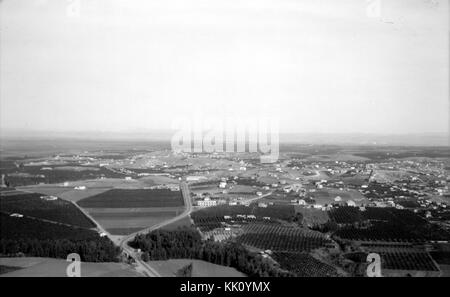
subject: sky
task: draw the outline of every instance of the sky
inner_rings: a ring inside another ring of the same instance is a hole
[[[230,117],[243,118],[269,116],[279,119],[281,133],[449,133],[449,5],[447,0],[228,0],[163,0],[159,1],[99,0],[2,0],[0,6],[0,130],[73,131],[140,131],[169,129],[175,120],[184,117]]]

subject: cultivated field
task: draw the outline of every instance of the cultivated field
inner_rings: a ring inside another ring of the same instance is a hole
[[[84,208],[100,225],[113,235],[126,235],[154,225],[179,215],[183,210],[183,199],[180,191],[173,191],[166,189],[156,189],[152,190],[140,189],[136,190],[120,189],[113,189],[94,196],[80,200],[77,204]]]
[[[359,192],[355,190],[342,191],[338,189],[329,188],[325,189],[322,189],[310,194],[317,204],[323,205],[330,204],[344,204],[350,200],[354,201],[358,205],[363,205],[369,203],[369,200],[365,197]],[[341,197],[340,201],[335,201],[335,197]]]
[[[183,199],[180,191],[173,191],[166,189],[157,189],[153,190],[139,189],[135,190],[121,189],[113,189],[106,192],[78,201],[78,205],[85,208],[131,208],[154,207],[174,207],[183,205]]]
[[[18,213],[30,217],[59,223],[87,228],[94,228],[95,224],[70,202],[60,199],[49,201],[42,199],[40,194],[30,193],[21,193],[23,194],[4,196],[0,195],[0,211],[7,214]]]

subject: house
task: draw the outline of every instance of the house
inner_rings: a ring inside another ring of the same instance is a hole
[[[217,205],[217,201],[216,200],[212,200],[208,197],[203,200],[197,201],[197,205],[201,207],[208,207],[215,206]]]
[[[186,181],[199,181],[207,179],[205,176],[187,176],[186,179]]]
[[[356,207],[356,203],[352,200],[348,200],[346,203],[348,207],[349,206],[352,207]]]
[[[73,189],[78,190],[86,190],[86,186],[77,186]]]
[[[22,214],[14,213],[10,214],[10,217],[14,217],[21,218],[24,216]]]
[[[224,189],[226,188],[227,184],[225,181],[221,181],[219,184],[219,188]]]
[[[41,199],[48,201],[54,201],[58,199],[58,197],[54,196],[40,196],[40,200]]]

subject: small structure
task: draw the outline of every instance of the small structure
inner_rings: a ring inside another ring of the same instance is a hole
[[[306,205],[306,201],[302,199],[299,199],[298,201],[298,205]]]
[[[5,174],[2,174],[1,177],[1,183],[0,187],[2,188],[6,188],[7,186],[5,180]]]
[[[215,206],[217,205],[217,201],[216,200],[212,200],[208,197],[207,197],[203,200],[197,201],[197,205],[201,207],[208,207]]]
[[[348,207],[349,206],[352,207],[356,207],[356,203],[352,200],[348,200],[346,203]]]
[[[58,199],[58,197],[54,196],[40,196],[41,199],[48,201],[54,201]]]
[[[73,189],[78,190],[86,190],[86,186],[77,186]]]

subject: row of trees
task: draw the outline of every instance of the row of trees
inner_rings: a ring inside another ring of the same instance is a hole
[[[258,254],[250,252],[241,244],[234,242],[219,243],[211,240],[203,241],[198,231],[192,228],[184,228],[173,231],[156,230],[145,235],[139,235],[129,244],[134,248],[138,248],[147,253],[152,260],[161,260],[185,258],[202,260],[216,264],[233,267],[249,276],[266,277],[282,277],[295,276],[293,273],[287,272],[280,269],[271,262],[265,259]]]
[[[116,247],[108,238],[99,236],[95,231],[83,228],[76,228],[23,217],[19,218],[11,217],[0,212],[0,255],[7,256],[18,256],[22,255],[27,256],[59,258],[66,258],[69,253],[78,253],[82,261],[91,262],[114,262],[119,260],[120,248]]]
[[[119,261],[120,249],[113,244],[110,240],[103,238],[76,241],[67,239],[51,240],[27,239],[2,239],[0,241],[0,255],[9,256],[30,256],[39,257],[60,258],[65,259],[70,253],[79,253],[82,262],[115,262]]]

